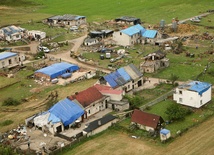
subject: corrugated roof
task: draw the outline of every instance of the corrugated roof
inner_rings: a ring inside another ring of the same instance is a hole
[[[111,115],[107,115],[90,123],[89,124],[87,128],[85,129],[83,130],[88,133],[106,124],[111,121],[115,120],[117,118],[115,116]]]
[[[119,31],[130,36],[131,36],[135,34],[144,32],[146,30],[139,24],[132,26],[126,29]]]
[[[116,81],[110,76],[110,74],[109,74],[105,76],[104,77],[104,78],[109,84],[112,88],[114,88],[118,87],[118,85]]]
[[[102,94],[123,94],[123,91],[122,90],[112,89],[111,87],[97,84],[93,86],[95,86]]]
[[[9,52],[1,52],[0,55],[0,60],[1,60],[11,57],[18,55],[17,53]]]
[[[66,99],[60,101],[54,105],[54,106],[49,109],[49,111],[50,113],[55,115],[57,117],[61,119],[61,120],[65,127],[66,126],[73,123],[75,121],[84,114],[84,110],[77,104],[67,98],[64,98]]]
[[[132,79],[133,80],[137,79],[142,76],[142,72],[141,74],[140,72],[133,64],[129,64],[129,65],[124,67],[125,71],[129,74]]]
[[[96,87],[92,86],[85,90],[77,93],[75,95],[71,95],[69,98],[72,100],[76,99],[83,107],[86,107],[92,103],[94,103],[94,102],[99,100],[103,98],[104,96],[100,93]]]
[[[50,76],[51,79],[55,78],[59,76],[60,76],[68,71],[71,72],[78,70],[80,68],[77,65],[71,64],[64,62],[60,62],[62,63],[56,63],[44,68],[38,70],[34,73],[40,72],[39,73],[47,74],[46,75]]]
[[[120,67],[117,71],[123,78],[124,79],[127,81],[130,81],[131,79],[131,78],[128,73],[127,73],[123,67],[121,69]]]
[[[155,30],[146,30],[146,31],[142,33],[142,36],[146,38],[155,38],[155,37],[157,33],[157,31]]]
[[[81,18],[85,18],[85,16],[74,15],[68,14],[63,15],[62,16],[60,15],[54,16],[47,19],[58,20],[66,20],[64,21],[69,20],[77,20]]]
[[[154,128],[155,129],[156,129],[160,121],[161,124],[162,123],[164,122],[161,116],[160,116],[153,114],[147,113],[143,111],[141,111],[137,109],[135,109],[133,113],[131,118],[131,122],[133,122],[143,125]]]

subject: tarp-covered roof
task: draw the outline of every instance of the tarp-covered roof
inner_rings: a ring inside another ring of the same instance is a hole
[[[104,77],[105,80],[110,84],[112,88],[117,88],[115,87],[123,85],[127,82],[126,81],[119,73],[120,72],[115,71],[115,72],[109,74],[105,76]]]
[[[54,106],[49,109],[49,112],[54,115],[60,119],[61,119],[61,120],[65,127],[66,126],[73,123],[74,122],[80,117],[84,114],[84,110],[77,104],[67,98],[64,98],[66,99],[60,101],[54,105]]]
[[[128,73],[127,73],[123,67],[121,69],[120,67],[117,71],[126,81],[130,81],[131,79],[131,78]]]
[[[155,37],[157,33],[157,31],[155,30],[146,30],[143,34],[142,32],[142,36],[146,38],[155,38]]]
[[[211,84],[204,82],[196,81],[192,81],[194,82],[189,83],[190,87],[189,90],[195,91],[199,93],[199,95],[201,95],[211,87]]]
[[[169,133],[170,133],[170,131],[166,129],[161,129],[160,132],[161,134],[166,135]]]
[[[80,68],[77,65],[71,64],[64,62],[60,62],[62,63],[57,63],[41,69],[38,70],[34,73],[42,73],[47,75],[50,76],[51,79],[55,78],[62,75],[63,74],[67,72],[72,72],[77,70]]]
[[[6,59],[7,58],[12,57],[17,55],[17,53],[9,52],[1,52],[0,55],[0,60]]]
[[[138,25],[135,25],[120,31],[121,32],[130,36],[131,36],[138,33],[143,33],[145,30],[140,24],[136,24]]]

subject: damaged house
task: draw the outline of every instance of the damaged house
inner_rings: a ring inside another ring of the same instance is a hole
[[[163,52],[159,50],[153,53],[151,53],[144,57],[144,59],[145,61],[140,64],[140,70],[143,72],[148,73],[152,73],[161,68],[164,68],[169,66],[169,60],[170,59],[166,58],[166,54]]]
[[[125,24],[134,25],[141,24],[141,22],[140,18],[125,16],[121,16],[123,17],[116,18],[115,21],[116,22],[119,24]]]
[[[86,24],[86,17],[84,16],[74,15],[68,14],[64,14],[66,15],[59,15],[50,17],[46,19],[46,21],[49,25],[56,26],[78,26],[82,24]]]

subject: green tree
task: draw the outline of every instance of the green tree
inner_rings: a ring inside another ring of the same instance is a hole
[[[139,96],[125,96],[125,98],[127,98],[129,102],[130,106],[130,109],[135,109],[140,108],[138,107],[142,104],[142,100],[143,98]]]
[[[185,117],[187,115],[193,112],[189,109],[187,109],[178,104],[173,104],[168,107],[167,108],[165,112],[166,113],[168,118],[170,119],[168,120],[183,120]]]
[[[172,83],[173,86],[175,83],[179,78],[177,75],[173,74],[171,74],[170,79],[170,80]]]

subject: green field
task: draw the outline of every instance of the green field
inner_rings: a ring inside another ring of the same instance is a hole
[[[0,9],[0,23],[5,24],[18,23],[22,23],[32,19],[35,20],[40,20],[45,18],[49,16],[60,14],[72,14],[83,15],[87,17],[88,21],[101,21],[113,19],[117,17],[124,16],[133,16],[141,18],[142,21],[148,23],[155,24],[159,23],[161,19],[164,19],[167,23],[171,22],[171,18],[178,17],[179,19],[183,19],[191,17],[207,11],[209,9],[213,9],[214,2],[211,0],[181,0],[177,1],[167,0],[163,0],[159,1],[155,0],[139,0],[134,2],[130,0],[117,0],[113,1],[105,0],[86,0],[82,1],[68,0],[59,1],[61,0],[40,0],[34,1],[28,0],[28,4],[26,2],[27,0],[22,0],[18,3],[14,0],[8,0],[4,2],[0,2],[0,6],[3,5],[9,4],[9,6],[18,6],[20,7],[5,9]],[[11,11],[13,12],[11,15]]]

